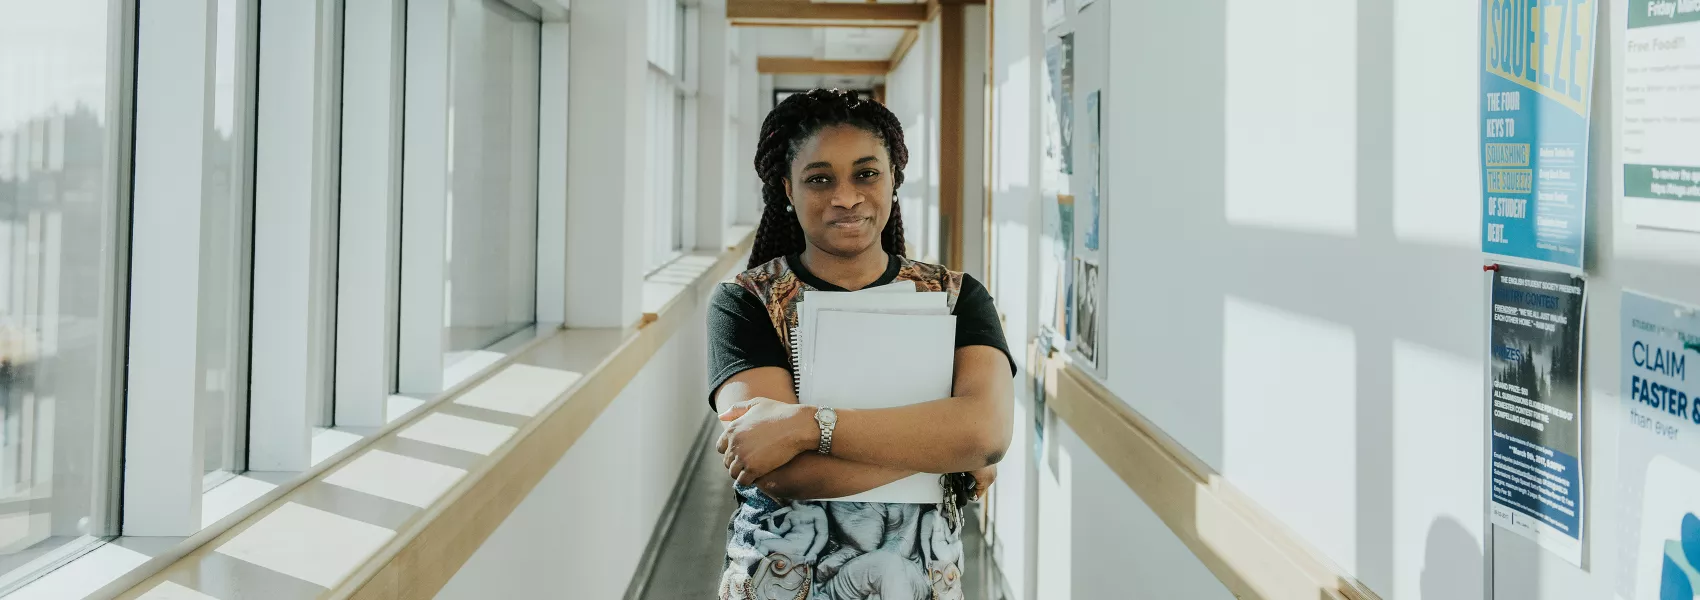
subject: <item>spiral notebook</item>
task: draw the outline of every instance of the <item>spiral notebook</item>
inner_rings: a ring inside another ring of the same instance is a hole
[[[897,407],[949,397],[954,369],[955,316],[949,314],[943,293],[883,294],[807,292],[794,342],[801,403],[845,409],[871,409]],[[917,474],[888,485],[834,501],[937,504],[944,500],[939,474]],[[852,301],[844,296],[861,296]]]

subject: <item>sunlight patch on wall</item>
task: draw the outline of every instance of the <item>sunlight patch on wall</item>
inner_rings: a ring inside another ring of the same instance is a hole
[[[1476,361],[1403,340],[1393,340],[1392,420],[1394,424],[1392,484],[1393,496],[1392,599],[1419,598],[1478,599],[1483,591],[1481,536],[1483,490],[1483,371]]]
[[[1356,233],[1357,66],[1356,11],[1354,0],[1298,0],[1294,2],[1269,2],[1262,0],[1227,0],[1227,50],[1225,114],[1226,154],[1223,169],[1226,220],[1233,224],[1351,237]]]
[[[1356,516],[1357,476],[1356,399],[1357,360],[1355,332],[1345,326],[1227,295],[1224,299],[1223,326],[1223,473],[1235,486],[1349,572],[1355,572],[1357,553]]]
[[[1396,237],[1402,241],[1416,241],[1474,248],[1479,242],[1481,224],[1476,90],[1478,81],[1475,4],[1456,2],[1398,2],[1394,4],[1394,54],[1393,223]]]
[[[993,175],[994,191],[1001,192],[1030,185],[1029,174],[1031,161],[1035,160],[1030,116],[1031,66],[1028,58],[1024,56],[1004,69],[1004,74],[997,86],[994,108],[998,116],[992,134],[997,138],[991,149],[996,165]]]
[[[1074,562],[1071,558],[1073,543],[1072,520],[1073,494],[1072,460],[1065,446],[1047,441],[1047,452],[1057,454],[1040,462],[1038,471],[1039,517],[1037,582],[1040,600],[1072,600],[1071,590]],[[1062,432],[1050,432],[1053,437]]]

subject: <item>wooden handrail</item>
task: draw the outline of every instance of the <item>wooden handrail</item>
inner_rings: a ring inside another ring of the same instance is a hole
[[[1046,370],[1047,404],[1111,470],[1158,516],[1194,555],[1238,598],[1272,600],[1380,600],[1377,595],[1341,569],[1256,504],[1195,455],[1065,357],[1055,356],[1041,360],[1034,368]]]

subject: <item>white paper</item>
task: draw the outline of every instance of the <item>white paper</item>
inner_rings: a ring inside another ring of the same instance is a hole
[[[943,292],[882,293],[806,291],[798,310],[798,328],[794,340],[797,345],[795,365],[800,383],[798,393],[800,398],[808,395],[811,384],[809,374],[814,362],[814,342],[820,337],[814,333],[818,314],[825,310],[858,312],[879,314],[948,315],[949,311],[947,295]]]
[[[897,407],[946,398],[951,394],[954,360],[955,315],[880,314],[834,310],[820,312],[814,333],[821,339],[815,350],[815,366],[809,374],[810,393],[801,399],[806,404],[849,409],[873,409]],[[918,474],[867,492],[833,500],[846,501],[933,504],[944,501],[938,474]]]
[[[1700,20],[1690,20],[1697,10],[1686,3],[1653,3],[1667,5],[1670,12],[1654,17],[1647,1],[1631,2],[1622,44],[1623,67],[1618,83],[1623,102],[1618,121],[1622,132],[1618,156],[1623,196],[1621,203],[1623,220],[1639,226],[1700,232],[1700,145],[1694,142],[1700,134]]]

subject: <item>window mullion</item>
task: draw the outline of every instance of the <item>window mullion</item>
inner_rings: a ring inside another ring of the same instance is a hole
[[[200,381],[198,366],[201,223],[207,130],[212,106],[212,64],[215,24],[214,0],[162,3],[138,14],[134,185],[131,209],[130,293],[124,475],[123,534],[139,536],[189,536],[200,530],[204,440],[197,400]]]

